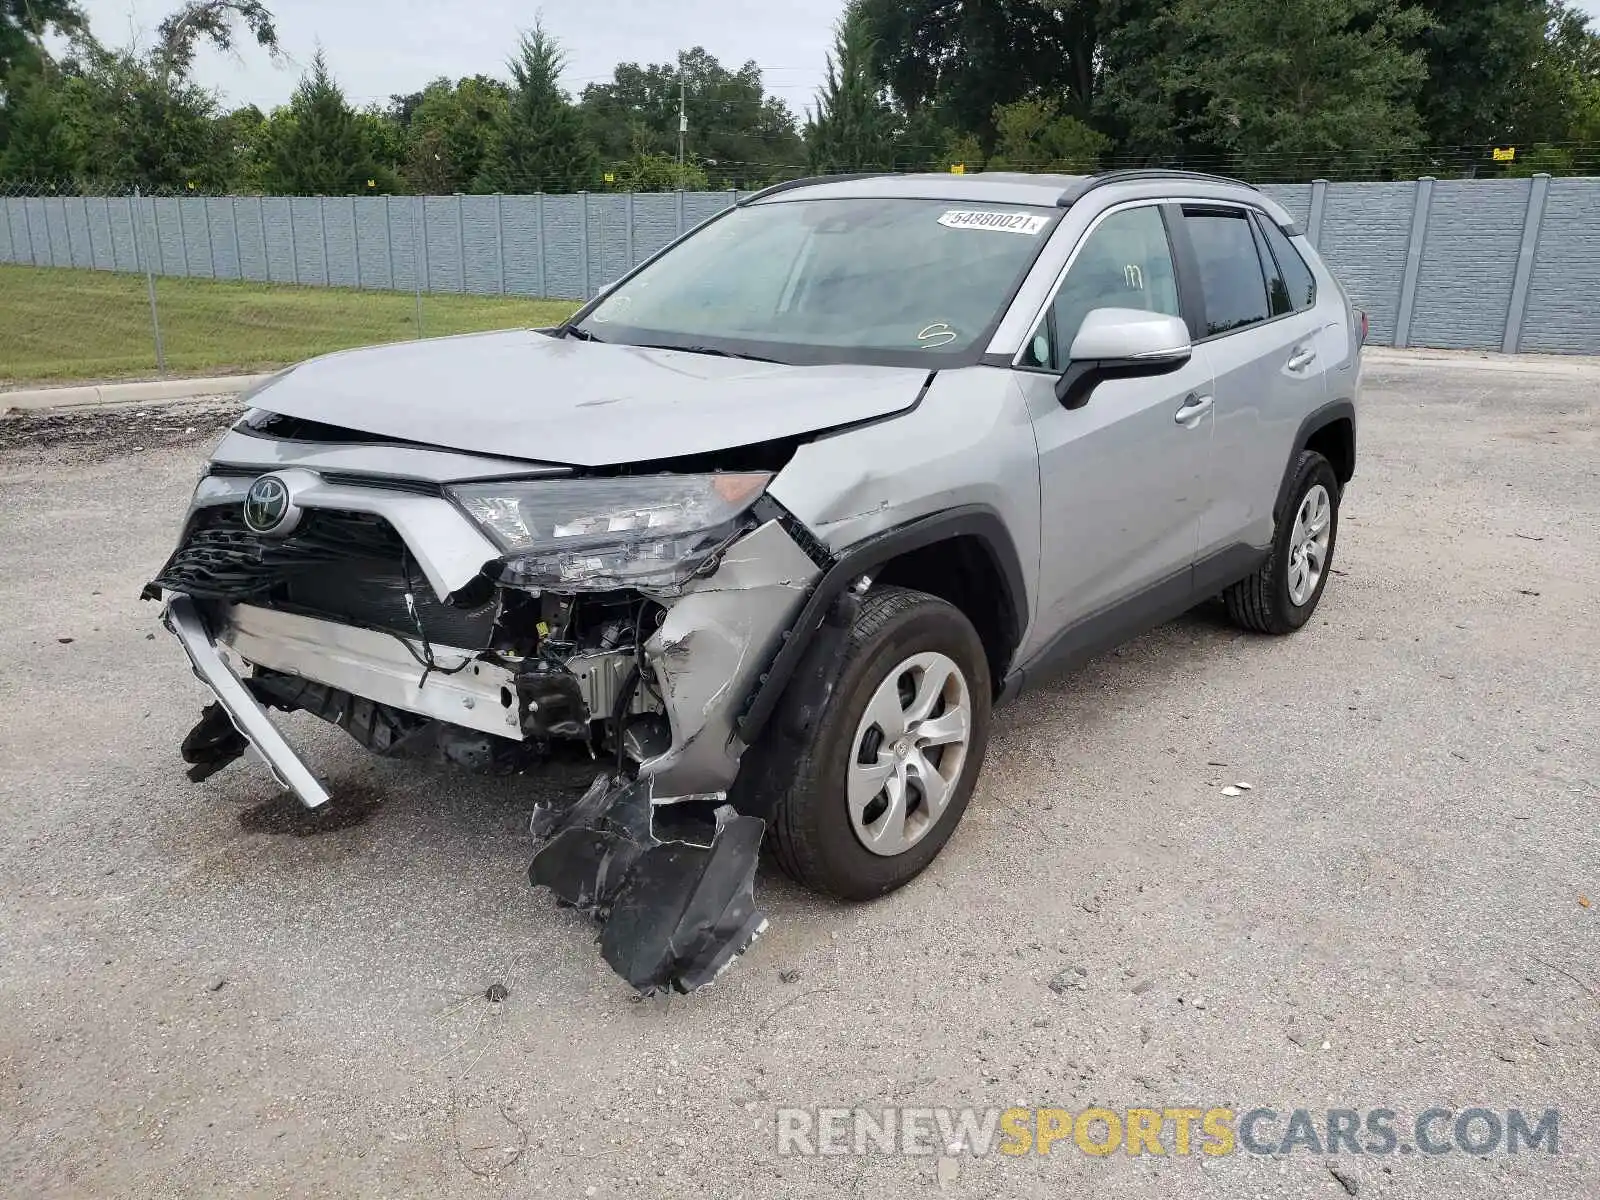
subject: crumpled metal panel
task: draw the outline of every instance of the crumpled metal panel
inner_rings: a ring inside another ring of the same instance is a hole
[[[672,746],[665,754],[640,764],[640,775],[653,778],[658,803],[670,802],[667,798],[725,791],[732,785],[744,747],[735,737],[734,726],[743,704],[795,618],[820,570],[777,521],[769,521],[726,549],[716,573],[692,583],[670,608],[660,627],[645,643],[645,656],[661,684],[664,703],[672,728]]]

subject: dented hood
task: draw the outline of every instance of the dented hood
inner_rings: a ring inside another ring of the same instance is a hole
[[[927,372],[911,368],[844,365],[796,366],[551,337],[529,329],[397,343],[333,354],[304,363],[257,392],[251,403],[268,411],[391,438],[473,452],[579,466],[615,465],[730,449],[891,415],[914,406]]]

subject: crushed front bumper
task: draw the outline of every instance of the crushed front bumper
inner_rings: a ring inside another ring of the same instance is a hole
[[[163,620],[182,645],[198,678],[209,688],[235,728],[257,750],[278,782],[297,796],[307,807],[316,808],[329,801],[330,795],[268,717],[266,712],[219,652],[192,597],[175,593],[168,599]]]

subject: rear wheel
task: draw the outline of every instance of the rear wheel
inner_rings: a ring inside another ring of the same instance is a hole
[[[868,593],[846,640],[840,681],[787,782],[781,784],[772,813],[770,845],[783,870],[808,887],[845,899],[864,899],[884,894],[908,882],[938,854],[965,812],[982,765],[990,721],[991,687],[984,647],[970,622],[958,609],[935,596],[886,586]]]
[[[1316,451],[1306,451],[1299,456],[1285,507],[1278,515],[1276,536],[1268,559],[1255,573],[1230,587],[1223,595],[1230,618],[1242,627],[1261,633],[1286,634],[1303,627],[1317,607],[1330,574],[1338,528],[1339,480],[1329,461]]]

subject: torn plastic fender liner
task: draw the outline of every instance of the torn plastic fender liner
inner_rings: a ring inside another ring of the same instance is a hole
[[[655,829],[652,782],[647,778],[632,781],[601,775],[577,802],[563,809],[539,805],[532,818],[532,833],[543,840],[528,870],[532,885],[549,887],[559,900],[588,912],[602,922],[601,955],[623,979],[644,995],[670,989],[688,993],[710,982],[755,940],[767,924],[753,896],[754,873],[766,823],[720,804],[707,839],[659,839]],[[695,799],[721,801],[720,795]]]

